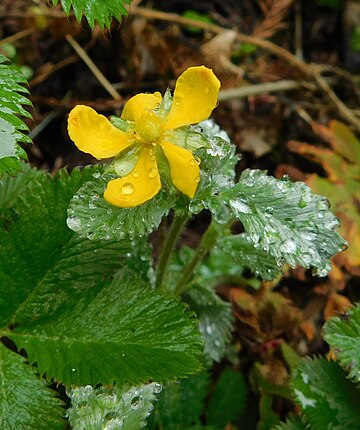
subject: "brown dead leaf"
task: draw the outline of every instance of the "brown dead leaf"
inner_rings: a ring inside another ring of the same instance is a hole
[[[323,178],[315,174],[307,175],[306,182],[314,192],[326,196],[330,202],[332,210],[341,221],[340,234],[350,243],[347,250],[338,254],[334,259],[335,264],[340,267],[345,267],[351,274],[360,275],[360,156],[360,142],[347,126],[337,121],[331,121],[329,127],[310,121],[313,131],[331,147],[329,148],[316,146],[293,141],[288,144],[291,150],[321,164],[329,177]],[[337,273],[332,275],[333,283],[338,282],[338,288],[342,288],[341,283],[345,280]]]
[[[262,343],[277,340],[285,336],[293,336],[294,331],[298,326],[302,317],[300,310],[295,307],[291,300],[278,293],[272,291],[271,287],[266,287],[264,284],[261,289],[251,294],[239,288],[232,288],[230,292],[230,299],[234,306],[235,316],[242,326],[242,334],[257,343]]]
[[[346,297],[335,292],[330,295],[330,296],[324,310],[324,319],[327,320],[332,317],[346,312],[352,305],[349,299]]]
[[[316,330],[314,325],[313,322],[309,321],[310,320],[305,320],[300,324],[300,328],[305,334],[306,338],[310,341],[311,341],[314,339]]]

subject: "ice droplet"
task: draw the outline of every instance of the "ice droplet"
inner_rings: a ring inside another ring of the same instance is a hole
[[[132,195],[135,189],[133,184],[129,182],[127,182],[122,185],[122,193],[126,195]]]

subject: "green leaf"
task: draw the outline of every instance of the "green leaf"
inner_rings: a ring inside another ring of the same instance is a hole
[[[233,322],[232,309],[230,304],[225,302],[212,290],[204,286],[194,285],[187,292],[184,298],[189,304],[191,309],[195,312],[199,322],[199,327],[204,339],[204,353],[206,358],[218,362],[223,358],[230,343],[231,339],[231,334]]]
[[[308,426],[302,422],[300,418],[295,417],[291,417],[286,420],[286,422],[283,422],[279,425],[278,425],[272,429],[274,430],[304,430],[308,429]]]
[[[345,246],[345,241],[334,231],[338,226],[338,222],[335,216],[329,211],[328,202],[324,197],[312,193],[309,187],[301,182],[292,182],[287,178],[277,179],[267,176],[265,172],[258,170],[244,170],[239,181],[232,189],[221,193],[220,197],[227,201],[235,216],[241,220],[247,233],[256,246],[273,255],[279,265],[287,261],[293,267],[298,264],[306,268],[313,267],[319,276],[325,276],[331,268],[330,258]]]
[[[359,304],[347,312],[346,316],[334,317],[327,321],[324,326],[325,339],[334,350],[341,364],[349,373],[349,377],[359,384],[360,380],[360,306]]]
[[[22,148],[16,142],[24,142],[31,143],[31,139],[22,132],[29,130],[23,121],[15,115],[21,115],[25,117],[31,118],[31,115],[24,109],[23,105],[32,105],[27,97],[22,94],[29,94],[27,88],[23,84],[28,84],[25,78],[17,67],[9,63],[8,59],[0,54],[0,141],[0,174],[6,171],[17,169],[19,166],[17,159],[26,158],[26,154]]]
[[[82,387],[77,387],[70,390],[67,393],[71,400],[71,408],[66,412],[73,430],[94,430],[115,429],[138,430],[142,428],[146,425],[146,419],[150,414],[154,408],[153,403],[157,400],[156,396],[162,389],[161,385],[156,383],[132,387],[128,386],[101,387],[96,389],[89,385]]]
[[[352,382],[347,379],[344,371],[337,363],[324,359],[318,358],[316,359],[304,359],[294,372],[292,382],[292,386],[297,403],[301,406],[304,416],[314,429],[319,430],[327,430],[330,428],[334,430],[358,430],[360,421],[360,391]]]
[[[45,372],[48,377],[67,384],[83,385],[88,384],[95,385],[100,382],[106,384],[128,382],[134,384],[150,380],[160,381],[184,376],[198,371],[200,367],[201,339],[197,329],[197,322],[185,311],[185,307],[174,298],[167,297],[164,293],[153,290],[146,286],[137,275],[127,269],[122,269],[112,282],[95,287],[90,291],[85,291],[81,297],[77,297],[76,304],[62,308],[49,319],[42,319],[16,328],[8,336],[20,347],[27,351],[30,363],[36,362],[41,372]]]
[[[2,287],[0,299],[0,324],[20,323],[37,318],[51,318],[52,314],[63,307],[69,307],[71,298],[76,304],[77,297],[90,290],[125,265],[132,264],[133,258],[126,255],[136,246],[127,242],[118,243],[108,242],[92,242],[77,237],[66,225],[66,210],[70,199],[77,190],[92,174],[92,169],[85,169],[81,172],[75,169],[70,176],[64,171],[60,171],[53,180],[47,173],[32,170],[13,178],[5,175],[0,182],[0,283]]]
[[[205,398],[207,395],[210,381],[208,373],[201,372],[179,382],[169,383],[165,386],[159,398],[156,409],[158,423],[161,429],[166,430],[182,430],[193,426],[197,426],[200,422],[200,418],[204,405]]]
[[[42,175],[43,173],[34,169],[31,169],[27,164],[21,163],[21,171],[17,170],[15,176],[11,176],[14,174],[9,172],[0,177],[0,213],[4,211],[9,208],[11,204],[18,196],[19,192],[26,188],[29,182],[34,180],[38,176]],[[12,160],[19,161],[14,158],[9,158],[6,160]]]
[[[207,409],[206,414],[208,424],[212,425],[217,428],[223,428],[231,422],[235,421],[245,407],[247,398],[247,389],[243,375],[229,368],[223,371],[216,386],[214,391],[211,396]]]
[[[31,367],[25,364],[25,359],[19,355],[9,350],[0,342],[0,426],[1,430],[34,430],[63,429],[65,423],[62,419],[63,411],[60,400],[55,397],[55,392],[47,388],[45,382],[37,377]]]
[[[274,257],[261,249],[252,242],[247,234],[237,234],[239,235],[223,236],[217,243],[217,247],[220,248],[231,261],[233,265],[238,265],[241,267],[249,268],[255,275],[259,275],[263,280],[272,280],[280,273],[280,269],[277,265]]]
[[[159,226],[162,218],[168,214],[174,202],[172,196],[164,190],[161,190],[153,199],[142,205],[132,208],[119,208],[111,205],[104,200],[103,195],[107,182],[114,177],[110,175],[102,175],[98,172],[96,172],[93,179],[84,185],[74,196],[70,204],[68,211],[68,226],[74,231],[83,237],[91,239],[121,240],[150,234]]]
[[[213,120],[209,119],[200,123],[195,129],[200,131],[208,142],[208,146],[195,152],[201,158],[201,181],[197,191],[194,197],[190,202],[189,207],[190,211],[195,214],[204,209],[209,209],[215,217],[216,221],[220,223],[224,223],[229,219],[230,213],[227,207],[219,196],[220,192],[232,187],[235,182],[235,167],[238,161],[238,158],[235,153],[235,147],[230,141],[228,136]]]
[[[62,6],[68,16],[72,7],[77,20],[80,21],[83,14],[84,14],[91,28],[93,29],[95,21],[97,21],[102,29],[105,25],[109,29],[112,19],[114,18],[121,22],[122,16],[127,16],[128,12],[127,13],[126,5],[130,4],[131,0],[60,0]],[[54,5],[55,5],[60,1],[58,0],[52,0]]]
[[[277,425],[280,421],[279,416],[274,412],[273,407],[273,396],[267,393],[262,393],[260,398],[259,405],[259,416],[260,414],[259,420],[257,424],[257,430],[267,430],[272,428]]]

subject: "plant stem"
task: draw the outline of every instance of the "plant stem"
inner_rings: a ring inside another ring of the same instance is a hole
[[[163,288],[164,280],[171,254],[173,249],[184,226],[188,219],[188,214],[185,212],[177,213],[175,215],[167,236],[163,243],[158,262],[156,280],[156,288]]]
[[[187,289],[194,270],[208,252],[215,244],[217,239],[218,233],[217,228],[216,230],[215,225],[212,221],[211,223],[203,236],[197,249],[192,259],[185,268],[183,273],[174,291],[175,295],[180,295]]]

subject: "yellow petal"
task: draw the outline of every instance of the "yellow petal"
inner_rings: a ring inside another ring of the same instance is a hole
[[[112,180],[108,183],[104,195],[106,201],[115,206],[126,208],[134,207],[142,204],[149,200],[157,194],[161,187],[161,183],[155,156],[152,154],[150,145],[147,145],[141,152],[139,159],[132,172],[128,175],[124,177]]]
[[[105,116],[99,114],[90,107],[82,105],[78,105],[70,111],[68,122],[68,132],[71,139],[80,150],[93,156],[98,159],[113,157],[133,143],[130,139],[133,139],[122,131],[113,126]]]
[[[194,196],[200,179],[200,168],[193,155],[190,151],[175,145],[168,142],[162,142],[161,145],[170,167],[170,173],[173,184],[184,194],[191,198]]]
[[[135,121],[142,116],[146,115],[149,111],[153,110],[159,106],[162,100],[162,95],[158,92],[153,94],[145,93],[140,93],[134,96],[127,101],[125,105],[122,113],[121,118],[127,120]]]
[[[172,129],[200,122],[208,118],[213,110],[216,106],[220,85],[219,81],[212,71],[204,66],[191,67],[181,74],[176,83],[171,110],[165,120],[164,129]]]

